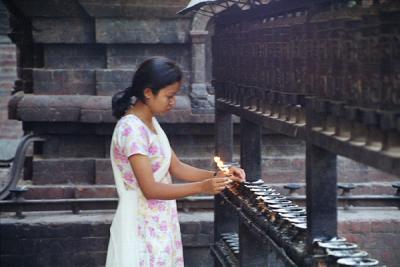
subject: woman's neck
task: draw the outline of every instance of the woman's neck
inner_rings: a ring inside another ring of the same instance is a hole
[[[153,114],[147,105],[142,102],[138,100],[134,105],[127,110],[126,114],[132,114],[136,116],[152,128],[152,122]]]

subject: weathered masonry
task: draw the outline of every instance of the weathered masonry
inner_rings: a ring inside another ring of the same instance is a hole
[[[170,136],[172,143],[179,142],[186,138],[186,143],[190,143],[193,135],[206,140],[213,132],[204,135],[200,129],[207,128],[213,123],[213,96],[208,93],[207,74],[205,67],[205,53],[203,33],[192,27],[197,16],[179,16],[175,13],[184,5],[184,1],[95,1],[88,0],[64,1],[45,0],[40,1],[9,0],[3,1],[12,17],[9,36],[18,48],[18,76],[15,86],[16,93],[10,103],[9,118],[21,121],[25,135],[32,133],[43,137],[46,141],[41,143],[37,142],[33,157],[29,158],[31,167],[26,173],[26,178],[33,182],[25,197],[36,199],[72,198],[80,185],[79,197],[112,197],[116,194],[109,159],[109,147],[110,137],[116,120],[111,116],[111,96],[117,91],[129,86],[136,66],[145,59],[151,56],[165,56],[175,61],[182,67],[184,74],[184,83],[178,99],[176,108],[167,116],[160,119]],[[202,165],[210,165],[211,157]],[[56,178],[54,172],[59,174]]]
[[[216,266],[378,266],[378,261],[369,258],[365,252],[355,249],[356,245],[337,238],[337,155],[341,155],[396,175],[400,175],[400,75],[400,4],[396,1],[191,1],[183,13],[193,10],[214,18],[215,32],[213,39],[213,74],[216,97],[216,152],[224,161],[231,162],[233,153],[232,114],[241,117],[241,136],[240,157],[241,165],[247,172],[248,184],[233,186],[215,198],[215,243],[212,248],[216,259]],[[306,211],[295,206],[261,181],[261,128],[306,141]]]
[[[116,121],[111,115],[111,95],[130,84],[136,66],[149,56],[166,56],[177,62],[183,69],[185,80],[175,108],[161,122],[178,154],[183,159],[210,167],[212,161],[213,145],[212,141],[213,127],[213,96],[208,93],[207,75],[205,68],[204,33],[193,26],[197,16],[179,16],[175,14],[185,4],[185,0],[124,0],[120,1],[82,0],[3,0],[0,13],[11,16],[10,28],[0,19],[0,32],[8,41],[8,35],[18,48],[18,74],[13,97],[9,104],[9,118],[21,121],[26,141],[32,134],[40,136],[35,143],[33,153],[28,152],[28,157],[18,157],[20,165],[13,161],[13,166],[19,166],[13,179],[7,181],[6,187],[0,186],[0,266],[103,266],[105,262],[111,221],[117,201],[109,154],[111,135]],[[209,241],[212,231],[212,220],[211,211],[193,214],[181,213],[182,234],[186,261],[207,266],[210,262],[208,255]],[[186,201],[180,208],[185,210],[200,205],[211,210],[212,202],[211,198]],[[23,171],[24,177],[20,180],[28,190],[24,193],[15,188]],[[86,210],[107,210],[89,218],[84,218]],[[49,216],[49,210],[60,212],[55,217]],[[35,214],[39,214],[40,224],[35,220]]]

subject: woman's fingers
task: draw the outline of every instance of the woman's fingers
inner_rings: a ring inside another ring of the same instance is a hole
[[[231,174],[234,174],[232,175],[241,179],[243,180],[241,181],[244,181],[246,177],[244,170],[240,168],[233,166],[229,169]]]
[[[241,179],[245,180],[246,176],[244,170],[239,168],[236,170],[237,177],[238,175]]]
[[[214,178],[213,181],[213,185],[215,194],[219,193],[225,189],[226,187],[232,180],[226,177],[222,177],[224,178]]]
[[[243,169],[239,168],[240,177],[244,180],[246,179],[246,175]]]
[[[230,179],[226,177],[222,177],[224,178],[215,178],[213,179],[216,185],[217,184],[225,184],[229,183],[229,181]]]
[[[231,176],[233,177],[230,177],[232,181],[241,182],[243,182],[243,178],[242,180],[241,178],[236,176]]]

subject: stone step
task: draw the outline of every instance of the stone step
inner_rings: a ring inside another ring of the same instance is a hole
[[[59,184],[69,183],[76,184],[80,183],[85,184],[108,185],[114,184],[111,165],[109,158],[57,158],[49,159],[35,158],[33,162],[33,181],[34,185]],[[304,159],[295,157],[297,158],[264,158],[262,162],[262,176],[268,183],[305,183],[305,164]],[[399,180],[395,177],[381,172],[375,169],[368,167],[360,167],[356,168],[357,165],[350,162],[338,164],[338,182],[347,183],[372,183],[385,182],[389,183]],[[211,170],[215,169],[211,156],[209,157],[181,157],[182,161],[196,167]],[[87,151],[92,151],[93,155],[103,148],[98,148],[94,149],[95,145],[91,146],[87,145]],[[53,174],[58,172],[58,176]]]
[[[112,185],[66,185],[60,184],[62,185],[32,185],[28,186],[29,190],[23,195],[27,199],[59,199],[82,198],[112,198],[117,197],[116,187]]]
[[[60,212],[30,212],[25,219],[17,220],[3,213],[0,222],[1,247],[0,258],[1,266],[15,267],[26,266],[34,267],[45,266],[58,266],[62,267],[77,266],[99,267],[105,264],[111,222],[115,211],[83,211],[79,214],[72,216],[68,213]],[[193,267],[205,267],[212,266],[212,259],[209,253],[209,247],[213,237],[213,212],[193,212],[189,213],[179,212],[179,218],[184,254],[184,259],[187,265]]]
[[[6,266],[13,267],[28,266],[32,267],[43,266],[82,266],[99,267],[104,265],[109,237],[109,230],[114,211],[83,211],[79,214],[72,214],[68,212],[40,212],[24,213],[28,215],[23,219],[17,219],[11,214],[1,214],[0,221],[0,244],[2,248],[0,252],[0,262]],[[340,236],[344,236],[351,242],[356,242],[360,249],[365,250],[369,253],[370,257],[378,259],[382,265],[393,266],[398,266],[398,252],[400,248],[400,213],[399,209],[379,208],[362,208],[364,209],[338,210],[338,231]],[[212,266],[212,259],[209,253],[209,246],[213,237],[213,212],[179,212],[179,218],[186,265],[192,267],[204,267]]]
[[[82,185],[64,184],[56,185],[53,184],[49,185],[26,185],[30,190],[23,195],[27,199],[54,199],[83,198],[110,198],[117,197],[116,189],[114,185]],[[391,183],[353,183],[357,187],[351,191],[351,194],[356,195],[394,195],[397,190],[392,187]],[[264,179],[266,183],[273,187],[279,192],[284,195],[288,195],[288,190],[283,187],[288,183],[271,183],[266,179]],[[305,195],[305,185],[301,183],[302,188],[295,192],[301,195]],[[342,193],[338,188],[338,196]]]

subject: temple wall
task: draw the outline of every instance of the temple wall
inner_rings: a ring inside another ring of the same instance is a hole
[[[79,0],[67,1],[45,0],[36,1],[12,0],[10,6],[18,19],[12,27],[13,43],[4,37],[7,31],[4,9],[0,1],[0,139],[19,138],[23,133],[34,132],[47,140],[36,146],[24,177],[30,188],[24,197],[34,199],[116,197],[109,158],[110,139],[115,121],[111,115],[110,96],[118,90],[129,86],[136,65],[148,57],[158,55],[170,57],[181,65],[185,75],[183,87],[178,98],[178,106],[169,114],[160,120],[170,139],[173,148],[182,160],[196,166],[211,169],[214,152],[213,97],[211,88],[207,87],[211,79],[211,62],[206,60],[211,55],[210,46],[204,51],[194,44],[202,33],[193,33],[192,16],[177,16],[176,12],[187,4],[187,0],[171,1],[107,1]],[[90,221],[79,223],[61,224],[54,228],[49,224],[34,221],[34,216],[25,221],[2,224],[2,243],[7,245],[0,258],[8,266],[20,266],[34,259],[39,260],[36,266],[42,266],[75,256],[76,263],[91,266],[101,265],[105,257],[105,249],[110,220],[94,224]],[[301,141],[266,132],[263,139],[263,178],[283,192],[283,185],[292,182],[304,183],[304,145]],[[354,194],[394,194],[391,184],[396,178],[356,162],[339,157],[339,182],[360,183]],[[202,266],[209,266],[208,246],[210,241],[212,216],[207,217],[201,222],[191,222],[194,216],[181,223],[185,248],[185,257]],[[365,243],[372,244],[376,239],[389,244],[397,229],[382,230],[377,223],[375,239],[365,239]],[[16,89],[19,93],[14,96],[14,103],[7,113],[7,105],[15,83]],[[352,238],[358,239],[359,233],[348,225],[342,229],[344,234],[356,231]],[[236,135],[235,160],[239,155],[239,139]],[[206,71],[195,69],[198,61],[206,66]],[[89,247],[91,251],[88,256],[78,253]],[[193,55],[198,48],[203,61]],[[390,255],[395,255],[386,247],[381,247]],[[33,257],[31,248],[41,256]],[[67,252],[61,253],[63,243]],[[362,225],[371,225],[370,221]],[[87,230],[91,234],[83,235]],[[6,120],[9,115],[13,120]],[[400,246],[393,245],[394,250]]]
[[[17,63],[16,46],[11,41],[7,35],[9,32],[9,13],[1,1],[0,4],[0,139],[18,139],[22,134],[20,121],[8,120],[8,102],[11,97],[11,93],[13,89],[14,83],[17,77],[16,68]]]

